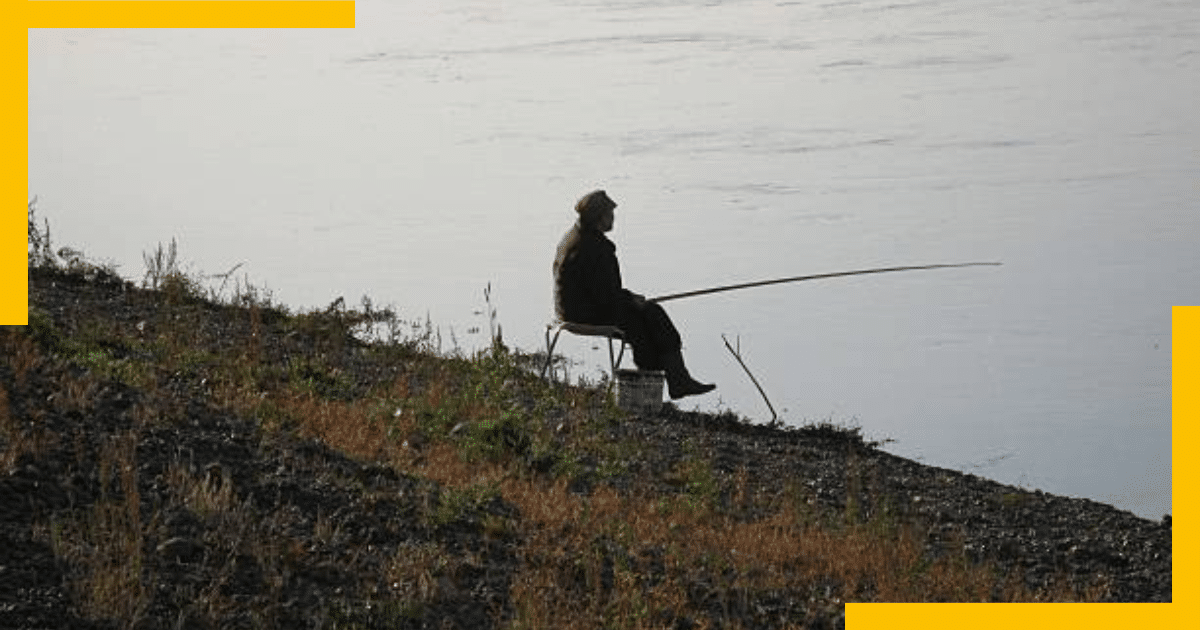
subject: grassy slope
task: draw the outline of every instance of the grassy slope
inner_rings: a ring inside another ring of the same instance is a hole
[[[200,284],[161,262],[150,291],[137,288],[87,263],[44,265],[32,277],[30,326],[0,331],[0,472],[6,474],[56,458],[61,478],[86,477],[91,485],[68,504],[51,504],[30,512],[30,539],[49,546],[65,568],[62,579],[76,616],[124,627],[177,615],[203,626],[276,625],[296,604],[308,607],[304,618],[331,627],[383,627],[482,622],[499,627],[820,627],[838,624],[844,601],[1074,600],[1074,590],[1030,591],[1020,582],[954,552],[928,558],[921,527],[883,508],[865,516],[850,500],[840,512],[819,509],[797,484],[769,493],[743,470],[729,475],[684,443],[667,459],[656,445],[617,429],[639,422],[613,407],[603,388],[544,383],[531,373],[539,358],[501,348],[469,357],[438,353],[432,327],[399,322],[390,312],[333,305],[325,311],[291,314],[244,288],[219,303],[203,299]],[[298,483],[314,494],[336,490],[349,498],[341,511],[296,516],[297,501],[263,499],[264,468],[288,469],[309,442],[331,452]],[[249,453],[233,472],[179,455],[146,450],[164,435],[187,435],[204,415],[225,419],[231,448]],[[372,529],[347,526],[349,510],[406,515]],[[369,323],[391,329],[387,339],[362,345],[351,334]],[[180,596],[178,567],[194,561],[199,581]],[[821,427],[855,448],[868,448],[853,430]],[[393,481],[363,483],[365,470]],[[467,601],[487,601],[486,607],[464,613]],[[83,422],[98,436],[69,428]],[[189,543],[206,551],[189,557]]]

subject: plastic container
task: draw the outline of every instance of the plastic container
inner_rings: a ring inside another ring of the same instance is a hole
[[[662,408],[663,402],[664,372],[655,370],[646,371],[619,369],[616,373],[616,398],[618,407],[629,413],[649,415],[657,414]]]

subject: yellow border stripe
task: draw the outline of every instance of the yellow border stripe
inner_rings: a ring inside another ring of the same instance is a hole
[[[181,0],[160,2],[126,1],[55,1],[27,2],[25,25],[30,28],[331,28],[354,28],[355,2],[308,0],[295,1]]]
[[[0,86],[3,91],[2,103],[3,122],[0,126],[0,176],[3,180],[5,194],[0,202],[0,305],[0,325],[24,325],[27,321],[27,296],[28,292],[26,268],[27,252],[26,192],[28,187],[28,60],[27,30],[19,20],[6,19],[0,30]],[[9,14],[13,3],[5,2],[2,10]]]
[[[1190,448],[1200,444],[1200,428],[1196,427],[1200,415],[1200,306],[1175,306],[1172,313],[1172,450],[1173,558],[1174,562],[1173,601],[1179,610],[1179,619],[1200,619],[1200,548],[1196,543],[1200,530],[1196,522],[1196,507],[1200,500],[1200,491],[1196,488],[1200,480],[1200,460],[1191,457]]]
[[[848,630],[906,628],[958,630],[1026,630],[1034,628],[1058,629],[1079,628],[1123,628],[1156,627],[1150,624],[1167,623],[1169,628],[1185,627],[1174,622],[1184,618],[1180,604],[980,604],[847,604],[847,626]]]

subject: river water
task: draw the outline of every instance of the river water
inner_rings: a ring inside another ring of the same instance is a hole
[[[627,286],[648,296],[766,278],[901,265],[999,260],[1004,265],[845,278],[747,290],[668,303],[696,376],[719,383],[717,392],[680,405],[770,420],[768,408],[721,340],[735,342],[783,421],[855,424],[896,454],[1022,486],[1104,501],[1153,519],[1171,511],[1171,305],[1197,303],[1200,223],[1200,6],[1191,0],[862,0],[858,1],[668,0],[359,0],[354,30],[31,30],[29,34],[29,190],[57,240],[117,265],[125,277],[142,277],[142,254],[173,238],[193,270],[216,274],[244,261],[239,273],[297,310],[365,296],[441,328],[445,344],[470,351],[486,342],[483,289],[488,286],[507,343],[538,350],[551,308],[550,263],[577,196],[604,187],[618,202],[616,240]],[[608,357],[588,339],[564,338],[560,349],[580,362],[573,374],[596,377]]]

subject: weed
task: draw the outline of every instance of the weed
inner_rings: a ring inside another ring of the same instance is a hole
[[[572,480],[580,477],[584,470],[583,464],[578,454],[573,452],[567,452],[557,458],[552,467],[552,474],[556,477],[562,479]]]
[[[695,440],[686,440],[683,446],[684,458],[676,463],[672,471],[666,478],[667,482],[679,488],[684,492],[690,507],[710,509],[715,507],[720,490],[717,478],[707,459],[700,452]]]
[[[1009,510],[1017,509],[1027,504],[1029,496],[1025,493],[1015,492],[1003,492],[994,497],[993,503],[1004,509]]]
[[[499,497],[499,485],[494,483],[481,483],[459,489],[453,488],[445,489],[440,493],[433,509],[427,516],[427,523],[434,528],[439,528],[457,522],[469,522],[473,523],[478,521],[478,512],[487,504]]]
[[[22,458],[28,457],[36,459],[49,451],[56,443],[55,435],[33,423],[20,422],[11,412],[7,390],[0,384],[0,439],[4,449],[0,453],[0,472],[5,473],[12,470]]]
[[[489,328],[490,350],[493,355],[501,355],[506,354],[508,350],[503,341],[502,328],[498,321],[497,312],[491,300],[491,284],[490,281],[484,291],[485,301],[487,308],[487,312]]]
[[[54,352],[59,348],[62,342],[61,336],[48,314],[37,308],[31,307],[28,312],[27,325],[24,330],[29,339],[48,352]]]
[[[81,417],[94,408],[100,386],[97,378],[91,372],[86,372],[78,376],[66,373],[60,375],[56,387],[56,393],[52,394],[54,404],[60,412]]]
[[[313,538],[317,541],[325,545],[333,545],[343,538],[344,534],[339,524],[327,515],[318,513],[313,532]]]
[[[74,347],[68,357],[72,362],[84,368],[98,379],[111,379],[135,386],[147,386],[153,381],[153,376],[146,368],[144,363],[125,357],[117,358],[112,349],[98,346]]]
[[[56,266],[56,261],[53,251],[48,220],[44,220],[44,230],[38,226],[35,207],[37,200],[36,195],[28,204],[28,265],[29,269],[42,268],[52,268]]]
[[[178,503],[203,518],[230,512],[236,505],[232,481],[227,470],[216,464],[209,466],[203,474],[196,474],[190,465],[178,459],[168,467],[167,476],[168,487]]]
[[[60,247],[57,251],[53,247],[48,220],[43,219],[42,223],[43,227],[39,227],[35,207],[36,197],[28,203],[28,268],[31,273],[37,270],[63,273],[89,281],[120,282],[113,263],[97,263],[86,258],[82,252],[69,247]]]
[[[37,369],[44,361],[42,353],[29,336],[19,329],[6,327],[0,330],[0,351],[6,359],[13,372],[15,384],[18,388],[22,388],[26,385],[29,375]]]
[[[486,416],[471,426],[461,440],[462,453],[468,460],[483,459],[494,461],[510,455],[519,455],[528,450],[531,441],[520,415],[512,411],[506,411],[499,414]]]
[[[146,269],[143,279],[143,286],[153,291],[160,291],[166,296],[168,303],[175,304],[202,298],[204,293],[201,282],[199,278],[184,272],[179,265],[177,242],[173,237],[165,250],[161,242],[152,253],[143,252],[143,259]]]
[[[55,555],[70,562],[75,569],[69,581],[84,615],[92,619],[119,619],[124,627],[134,627],[147,610],[152,598],[153,578],[147,579],[143,553],[144,538],[135,461],[136,437],[133,433],[110,439],[103,447],[99,462],[102,496],[84,516],[51,521],[46,535]]]

